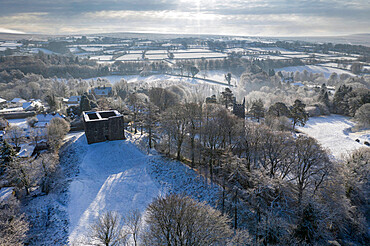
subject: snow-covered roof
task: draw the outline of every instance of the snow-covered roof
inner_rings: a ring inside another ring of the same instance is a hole
[[[103,96],[107,95],[112,91],[112,87],[97,87],[99,88],[94,88],[94,93],[99,96]]]
[[[2,187],[4,188],[0,188],[0,202],[4,202],[8,200],[13,194],[13,192],[15,188],[13,187]]]
[[[72,96],[68,99],[68,103],[74,103],[82,101],[81,100],[81,96]]]
[[[21,149],[17,155],[20,157],[25,157],[23,158],[31,157],[32,154],[35,148],[35,146],[34,145],[30,145],[26,144],[21,146]]]
[[[108,118],[121,116],[121,114],[116,110],[111,110],[109,111],[99,111],[83,112],[84,121],[87,122],[92,121],[107,120]]]
[[[23,103],[27,102],[27,101],[21,98],[15,98],[11,100],[11,103]]]
[[[35,117],[38,119],[38,123],[43,122],[50,122],[50,120],[56,117],[60,118],[64,118],[58,113],[54,114],[56,115],[50,114],[39,114]]]
[[[32,110],[36,107],[41,107],[43,106],[41,102],[37,101],[33,101],[31,102],[26,102],[22,104],[23,109],[28,110]]]

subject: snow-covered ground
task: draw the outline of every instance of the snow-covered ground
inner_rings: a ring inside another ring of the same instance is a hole
[[[365,146],[364,141],[370,142],[370,130],[352,133],[350,129],[356,124],[351,121],[349,117],[342,116],[338,115],[332,115],[326,116],[314,117],[310,118],[304,127],[298,127],[299,130],[316,139],[325,148],[329,149],[333,156],[337,159],[341,159],[342,155],[346,155],[350,153],[354,150]],[[360,143],[356,142],[356,138],[360,140]]]
[[[23,129],[27,129],[29,127],[27,121],[27,119],[25,118],[21,118],[23,119],[9,119],[8,121],[10,125],[11,126],[15,126],[19,127]]]
[[[69,190],[69,203],[67,208],[69,221],[69,244],[83,245],[89,232],[91,223],[101,214],[109,210],[118,212],[123,216],[133,208],[143,212],[148,204],[156,197],[170,192],[185,193],[201,201],[206,201],[213,204],[218,194],[218,186],[207,184],[204,179],[198,176],[196,172],[178,162],[169,160],[158,155],[147,155],[141,152],[134,143],[135,139],[97,143],[88,145],[84,133],[78,137],[77,141],[73,143],[75,148],[80,149],[79,153],[79,175],[72,179]]]
[[[335,68],[327,67],[312,65],[308,65],[304,66],[294,66],[275,69],[276,72],[281,71],[290,72],[294,72],[299,71],[297,72],[302,72],[305,70],[309,71],[307,72],[318,73],[323,73],[326,78],[329,78],[331,74],[335,72],[336,73],[339,75],[342,74],[348,74],[352,76],[357,76],[352,73],[341,69]]]
[[[184,77],[174,76],[163,74],[154,75],[143,77],[139,75],[115,75],[99,77],[102,79],[106,79],[113,84],[118,82],[122,79],[125,79],[129,83],[133,83],[141,81],[150,82],[148,83],[155,82],[165,80],[169,80],[181,83],[185,82],[193,84],[210,83],[201,79]],[[226,83],[225,77],[224,77],[227,72],[219,70],[210,71],[202,72],[196,75],[196,77],[214,80],[219,82]],[[239,77],[232,75],[231,85],[233,85],[239,81]],[[93,78],[85,79],[86,80],[92,80],[90,79],[96,80],[99,78],[97,77]]]

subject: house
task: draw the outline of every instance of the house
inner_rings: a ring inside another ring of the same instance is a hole
[[[8,101],[2,98],[0,98],[0,105],[4,104]]]
[[[111,96],[112,94],[112,87],[105,87],[107,86],[99,87],[101,86],[94,88],[92,89],[93,95],[94,93],[96,97],[100,97]]]
[[[43,104],[38,100],[33,101],[27,102],[26,102],[22,104],[23,109],[26,111],[31,111],[41,109],[43,108]]]
[[[81,100],[81,96],[71,96],[71,98],[70,96],[66,102],[66,104],[68,104],[70,106],[76,106],[80,105]]]
[[[15,98],[10,101],[12,104],[22,106],[22,104],[27,102],[27,101],[21,98]]]
[[[36,146],[31,144],[23,144],[22,146],[21,144],[21,148],[20,150],[17,154],[18,157],[27,158],[31,157],[34,151]]]
[[[124,123],[123,116],[115,110],[109,111],[97,111],[83,112],[83,118],[85,133],[87,140],[88,144],[107,141],[108,140],[121,140],[125,138],[124,133]]]
[[[58,113],[54,114],[38,114],[36,117],[38,122],[36,124],[35,122],[35,127],[38,128],[43,128],[47,127],[47,126],[52,119],[56,117],[61,118],[63,118],[63,116]]]

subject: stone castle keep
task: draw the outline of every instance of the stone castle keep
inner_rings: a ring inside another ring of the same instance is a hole
[[[108,140],[121,140],[125,138],[124,133],[124,123],[123,116],[115,110],[109,111],[84,112],[83,113],[83,118],[85,133],[87,140],[88,144],[107,141]]]

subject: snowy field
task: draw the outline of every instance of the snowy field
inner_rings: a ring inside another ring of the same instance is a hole
[[[59,54],[57,53],[44,48],[31,48],[30,51],[30,53],[34,53],[36,54],[40,52],[40,51],[44,53],[45,54],[51,54],[49,55],[54,54]]]
[[[139,75],[125,75],[123,76],[119,75],[103,76],[99,78],[103,79],[107,79],[110,83],[114,84],[118,82],[122,79],[124,79],[129,83],[133,83],[143,81],[150,83],[166,80],[169,80],[180,83],[187,82],[185,83],[197,84],[212,83],[205,81],[201,79],[176,76],[174,76],[163,74],[157,74],[159,75],[154,75],[143,77]],[[226,83],[225,77],[224,77],[227,72],[218,70],[211,71],[201,72],[195,76],[199,78],[204,78],[217,81],[222,83]],[[232,75],[231,85],[233,85],[239,81],[239,77]],[[98,76],[93,78],[85,79],[86,81],[93,80],[98,80]]]
[[[323,147],[328,149],[336,159],[341,159],[342,155],[346,155],[350,153],[354,150],[366,146],[363,144],[365,140],[366,141],[370,142],[370,130],[359,132],[351,133],[350,128],[356,124],[348,119],[351,119],[348,117],[337,115],[331,115],[329,116],[313,117],[308,120],[307,124],[303,127],[298,127],[299,130],[316,139]],[[359,139],[361,143],[356,142],[355,139]]]
[[[90,57],[90,60],[95,60],[104,61],[108,61],[112,60],[113,55],[101,55],[99,56],[94,56]]]
[[[311,65],[308,65],[304,66],[297,66],[287,67],[276,69],[275,70],[276,72],[281,71],[290,72],[294,72],[299,71],[297,72],[302,72],[305,70],[309,71],[307,72],[318,73],[323,73],[326,78],[329,78],[331,74],[335,72],[336,73],[339,75],[342,74],[347,74],[352,76],[356,76],[352,73],[341,69],[336,68],[326,67]]]
[[[145,208],[155,197],[169,193],[185,193],[201,201],[206,201],[213,205],[219,190],[217,186],[208,184],[203,178],[198,176],[194,171],[178,162],[169,160],[158,155],[146,155],[139,150],[134,143],[135,139],[130,138],[126,140],[99,143],[88,145],[84,134],[80,134],[72,147],[82,150],[75,153],[81,155],[76,159],[80,160],[78,176],[72,178],[69,190],[69,202],[67,210],[69,221],[69,233],[68,240],[71,245],[84,245],[91,225],[98,216],[108,210],[116,211],[123,215],[134,209],[144,212]]]

